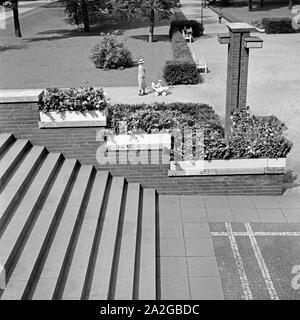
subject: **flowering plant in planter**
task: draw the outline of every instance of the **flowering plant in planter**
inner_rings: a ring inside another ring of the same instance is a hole
[[[224,138],[224,133],[220,130],[206,130],[205,139],[205,160],[222,159],[237,159],[260,158],[285,158],[292,148],[292,143],[287,139],[285,134],[286,126],[274,116],[268,117],[257,117],[250,114],[249,107],[245,107],[233,112],[231,117],[232,125],[231,134],[228,138]]]
[[[68,88],[64,89],[56,88],[45,89],[44,94],[39,103],[39,110],[44,112],[57,111],[55,112],[76,111],[87,111],[96,110],[101,111],[107,108],[109,99],[105,96],[104,91],[102,87],[89,87],[87,88],[82,87],[78,88]]]

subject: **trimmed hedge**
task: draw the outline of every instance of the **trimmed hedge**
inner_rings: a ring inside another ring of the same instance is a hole
[[[193,32],[193,37],[199,37],[203,34],[204,28],[202,24],[195,20],[175,20],[171,22],[169,32],[169,36],[171,40],[172,37],[174,32],[178,31],[182,32],[185,26],[187,28],[192,28]]]
[[[179,60],[175,60],[167,61],[164,67],[163,72],[163,76],[167,83],[171,85],[186,84],[197,84],[200,82],[201,78],[199,72],[196,67],[195,63],[189,60],[183,60],[177,59]]]
[[[264,18],[262,19],[262,23],[265,29],[265,32],[268,34],[289,33],[293,33],[300,32],[300,30],[295,30],[292,26],[292,19],[287,17],[283,17],[285,18]]]
[[[163,76],[165,80],[169,85],[188,84],[196,84],[201,81],[201,77],[194,61],[191,53],[186,41],[183,37],[181,32],[178,31],[173,34],[172,39],[172,47],[174,59],[170,61],[166,61],[163,71]]]
[[[175,32],[172,37],[172,45],[173,55],[175,59],[184,59],[188,60],[193,61],[192,55],[190,50],[185,40],[180,32]]]

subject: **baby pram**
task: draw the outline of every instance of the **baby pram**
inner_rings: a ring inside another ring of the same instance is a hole
[[[168,92],[168,86],[163,86],[162,81],[163,80],[159,80],[157,84],[156,85],[153,81],[151,85],[154,91],[154,95],[158,96],[161,95],[166,96]]]

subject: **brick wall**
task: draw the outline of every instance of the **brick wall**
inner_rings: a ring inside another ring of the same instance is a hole
[[[279,195],[282,191],[282,174],[258,175],[206,176],[172,177],[168,177],[169,164],[162,164],[162,154],[159,154],[159,164],[157,164],[158,155],[153,158],[153,164],[138,164],[134,165],[120,164],[113,165],[113,164],[100,165],[96,159],[97,150],[100,144],[96,139],[97,128],[90,127],[86,128],[69,128],[41,129],[38,127],[39,115],[37,103],[0,103],[0,132],[12,133],[18,138],[29,139],[33,144],[46,146],[50,152],[60,152],[64,154],[66,158],[78,158],[82,164],[91,164],[100,170],[110,170],[113,176],[123,176],[132,182],[140,182],[143,186],[156,188],[159,193],[168,194],[250,194]],[[151,162],[150,153],[148,155]]]

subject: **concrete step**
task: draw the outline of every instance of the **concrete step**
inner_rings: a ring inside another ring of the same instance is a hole
[[[3,190],[0,195],[0,233],[13,207],[17,205],[18,202],[21,197],[23,192],[34,175],[36,170],[47,152],[46,148],[39,146],[33,146],[20,165],[17,170]],[[4,160],[2,158],[1,164]]]
[[[110,281],[111,283],[111,278],[114,272],[114,256],[118,230],[119,220],[124,204],[124,199],[127,187],[124,178],[117,177],[113,178],[109,196],[104,219],[101,226],[100,242],[96,248],[96,253],[95,264],[93,268],[93,275],[90,289],[88,293],[88,298],[92,300],[94,299],[99,300],[105,300],[110,298],[111,290]]]
[[[139,249],[140,261],[139,263],[140,267],[139,271],[138,290],[138,295],[136,298],[140,300],[156,300],[156,280],[157,276],[156,271],[156,213],[157,197],[155,189],[143,189],[143,201],[142,210],[143,214],[142,219],[141,228],[140,251]]]
[[[32,147],[31,143],[25,140],[16,140],[12,135],[0,135],[0,173],[4,182],[0,195],[0,299],[5,300],[34,299],[42,300],[59,299],[156,299],[156,190],[144,189],[137,183],[129,183],[122,177],[111,177],[109,172],[97,171],[91,166],[81,166],[76,159],[66,159],[60,154],[52,154],[42,147]],[[9,164],[4,164],[4,159],[8,160]]]
[[[6,180],[9,176],[10,174],[20,161],[26,153],[27,150],[31,147],[31,143],[27,140],[19,139],[17,141],[13,143],[13,144],[2,158],[0,164],[0,187],[3,186]]]
[[[116,274],[114,299],[119,300],[132,300],[134,293],[135,272],[136,252],[137,240],[138,226],[141,186],[137,183],[130,183],[128,186],[126,203],[123,221],[122,232],[119,238],[120,240],[120,244],[117,270]]]
[[[43,300],[57,299],[60,294],[60,282],[64,282],[64,267],[68,264],[69,254],[75,244],[76,227],[80,218],[81,210],[83,202],[87,194],[88,188],[92,173],[94,169],[92,166],[81,166],[80,168],[70,195],[65,208],[63,212],[57,229],[38,281],[32,299]]]
[[[49,247],[49,243],[51,239],[53,229],[58,219],[58,215],[71,186],[78,166],[78,161],[74,159],[66,159],[63,163],[56,177],[48,195],[39,213],[28,238],[18,259],[18,261],[10,277],[9,281],[1,299],[18,299],[16,300],[30,298],[33,292],[31,292],[39,272],[41,262]]]
[[[89,277],[89,269],[90,261],[93,257],[93,248],[94,242],[97,232],[97,228],[103,215],[108,194],[108,188],[111,178],[108,172],[104,171],[98,171],[95,178],[83,220],[70,268],[68,273],[63,292],[62,299],[73,300],[85,299],[85,288],[87,280]]]
[[[15,141],[15,137],[11,134],[3,133],[4,134],[0,134],[0,158],[4,155],[8,147]]]
[[[40,204],[43,197],[48,190],[51,181],[62,159],[62,155],[53,153],[48,155],[25,195],[6,228],[0,239],[0,264],[3,265],[6,271],[6,277],[8,278],[11,272],[10,272],[12,262],[17,253],[23,245],[25,236],[33,221],[37,212],[37,209]]]

